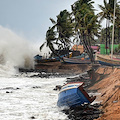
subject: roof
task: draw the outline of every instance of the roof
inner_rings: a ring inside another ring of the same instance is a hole
[[[94,50],[98,50],[99,47],[97,46],[92,46],[90,47]]]
[[[83,45],[74,45],[72,48],[72,50],[77,51],[83,52],[84,50],[84,49]]]

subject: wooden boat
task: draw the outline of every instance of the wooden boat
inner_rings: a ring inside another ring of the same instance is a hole
[[[90,59],[87,53],[82,53],[81,55],[72,57],[73,58],[80,59],[84,59],[82,58],[86,59]]]
[[[34,58],[34,60],[35,64],[44,63],[50,62],[54,62],[59,61],[55,58],[42,58],[42,56],[36,55]]]
[[[59,107],[67,106],[68,107],[72,107],[81,106],[83,104],[88,103],[86,104],[92,103],[95,99],[97,97],[93,96],[95,97],[90,97],[87,93],[83,88],[83,84],[85,83],[81,82],[77,82],[75,83],[69,83],[63,86],[58,96],[58,100],[57,105]]]
[[[112,66],[120,66],[120,60],[118,59],[112,58],[111,60],[111,57],[107,55],[98,55],[97,53],[96,58],[96,59],[101,65]]]
[[[107,55],[100,55],[96,54],[97,56],[96,57],[100,64],[110,66],[120,66],[120,60],[113,57],[113,52],[114,38],[114,32],[115,18],[115,11],[116,5],[116,1],[114,1],[114,9],[113,20],[113,24],[112,37],[112,42],[111,53],[111,57],[110,57]]]
[[[63,59],[65,63],[74,64],[90,64],[91,63],[90,59],[86,59],[82,58],[81,59],[77,58],[71,58],[63,57]]]
[[[44,63],[50,62],[54,62],[58,61],[54,58],[45,58],[47,59],[35,60],[35,64]]]

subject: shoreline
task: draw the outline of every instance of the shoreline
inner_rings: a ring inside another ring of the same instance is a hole
[[[120,119],[120,90],[120,70],[119,68],[105,67],[106,66],[98,68],[98,70],[96,70],[96,75],[97,75],[96,79],[96,83],[94,85],[89,88],[89,90],[95,90],[99,93],[101,94],[97,96],[97,100],[100,100],[101,102],[101,106],[98,108],[103,111],[103,115],[102,113],[99,118],[95,120],[116,120]]]
[[[39,74],[37,77],[46,77],[46,75],[44,76],[40,73],[45,72],[48,74],[52,74],[52,75],[57,77],[62,75],[68,77],[68,78],[66,81],[71,79],[76,80],[83,80],[83,78],[79,76],[82,73],[87,72],[90,78],[89,80],[91,83],[88,82],[86,88],[87,92],[93,91],[101,94],[96,95],[96,101],[101,101],[99,106],[98,104],[97,108],[99,109],[99,116],[101,117],[94,119],[97,120],[104,120],[102,119],[110,120],[108,119],[118,120],[120,115],[120,69],[118,68],[111,68],[113,67],[94,65],[96,66],[86,65],[68,64],[62,64],[59,62],[52,62],[48,63],[45,63],[39,64],[39,68],[38,65],[35,70],[34,68],[34,72],[38,72]],[[70,78],[75,75],[77,75],[80,77],[76,77]],[[23,69],[24,70],[20,72],[30,72]],[[35,77],[36,77],[36,76],[32,76]],[[48,77],[50,77],[49,75]],[[101,111],[103,112],[100,112]]]
[[[95,93],[99,93],[97,94],[96,95],[96,100],[94,100],[100,102],[96,104],[92,106],[91,104],[90,107],[87,108],[90,109],[91,107],[93,110],[91,111],[90,112],[92,112],[90,116],[91,116],[92,119],[97,120],[116,120],[120,119],[120,86],[120,68],[116,68],[105,66],[101,66],[96,69],[97,70],[92,70],[88,71],[88,72],[90,79],[89,79],[91,83],[89,83],[85,89],[88,93],[92,92]],[[81,114],[81,106],[80,108],[74,109],[73,116],[76,117],[81,118],[81,115],[79,114],[78,116],[78,113],[77,115],[78,109]],[[87,117],[87,114],[89,117],[89,111],[85,114],[85,117],[89,120]],[[85,82],[87,82],[83,80],[83,78],[82,77],[82,81]],[[98,112],[94,113],[94,110],[96,111]],[[77,78],[71,79],[75,80]],[[80,78],[79,80],[81,81]],[[82,109],[83,111],[83,108]]]
[[[59,62],[49,62],[45,63],[40,63],[36,65],[35,65],[34,69],[30,69],[20,68],[18,70],[21,74],[23,73],[27,73],[34,72],[39,74],[31,77],[47,77],[47,78],[51,76],[59,77],[62,76],[75,76],[85,72],[91,70],[92,67],[91,66],[86,64],[87,65],[77,64],[66,64]],[[43,73],[47,73],[46,75]]]

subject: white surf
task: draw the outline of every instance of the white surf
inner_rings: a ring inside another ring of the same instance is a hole
[[[57,103],[58,91],[54,91],[55,86],[59,84],[63,84],[65,80],[65,78],[48,78],[50,79],[44,78],[34,78],[26,77],[26,75],[21,75],[16,69],[16,67],[33,68],[34,64],[33,63],[34,51],[33,50],[27,41],[20,37],[10,30],[1,26],[0,27],[0,120],[29,120],[33,118],[37,120],[64,120],[67,118],[65,114],[59,111],[59,110],[56,104]]]

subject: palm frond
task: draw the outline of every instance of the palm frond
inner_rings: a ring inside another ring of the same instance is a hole
[[[50,19],[53,24],[56,24],[55,20],[51,18]]]
[[[40,47],[40,52],[46,43],[45,41]]]

